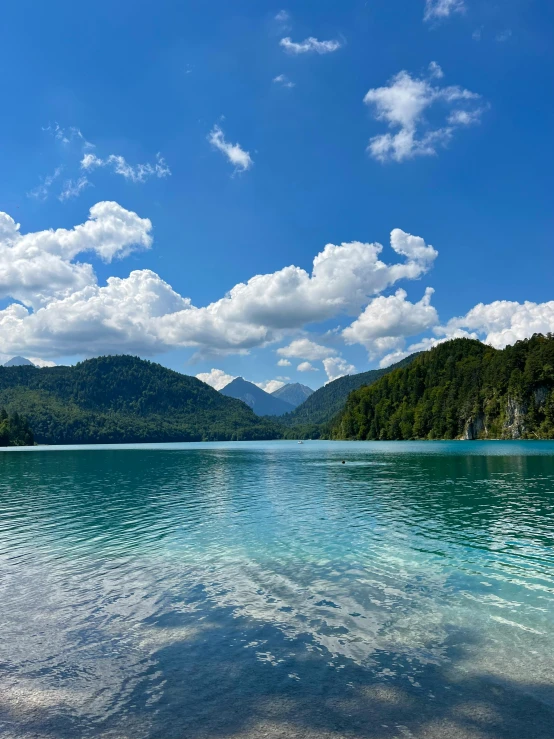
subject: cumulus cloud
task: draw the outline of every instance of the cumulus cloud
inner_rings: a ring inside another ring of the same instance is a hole
[[[531,336],[535,333],[545,334],[554,331],[554,301],[539,303],[527,301],[523,303],[499,300],[488,304],[479,303],[464,316],[451,319],[446,325],[436,329],[436,333],[451,338],[457,334],[472,335],[480,338],[492,346],[499,349]]]
[[[380,296],[371,301],[357,319],[349,326],[343,330],[342,334],[347,343],[352,344],[356,343],[361,344],[367,348],[371,357],[379,356],[385,352],[403,345],[405,337],[413,336],[424,332],[438,323],[438,315],[435,309],[431,304],[432,288],[427,288],[423,297],[420,301],[414,304],[407,300],[407,292],[402,289],[397,290],[395,294],[387,297]]]
[[[20,354],[31,352],[47,357],[84,353],[90,355],[121,352],[151,354],[165,351],[169,348],[157,322],[161,316],[181,310],[189,305],[188,301],[177,294],[153,272],[144,270],[131,272],[128,278],[110,277],[103,288],[93,283],[61,299],[53,300],[32,313],[21,305],[13,304],[0,313],[0,343],[10,346],[11,351]]]
[[[0,346],[4,353],[51,359],[64,355],[132,352],[150,356],[178,347],[194,347],[220,354],[241,353],[285,338],[287,334],[340,315],[359,316],[341,333],[346,342],[364,344],[373,355],[384,355],[381,366],[455,336],[473,336],[499,348],[537,333],[554,332],[554,301],[544,303],[500,301],[477,305],[464,316],[454,318],[440,327],[429,289],[418,303],[410,303],[404,289],[386,297],[379,294],[402,279],[417,279],[429,271],[438,253],[421,238],[396,229],[391,232],[390,247],[400,260],[391,264],[381,260],[382,245],[357,242],[329,244],[314,258],[311,272],[292,266],[236,284],[224,297],[204,307],[195,307],[152,270],[134,270],[127,278],[111,277],[100,287],[92,265],[75,259],[86,252],[107,262],[151,246],[151,222],[113,202],[99,202],[91,208],[88,220],[70,229],[51,229],[22,235],[20,227],[7,213],[0,213],[0,299],[11,298],[17,301],[0,311]],[[329,378],[355,370],[334,351],[304,336],[279,349],[279,366],[291,366],[290,359],[304,360],[298,366],[299,371],[315,371],[311,361],[322,361]],[[405,348],[405,339],[431,328],[434,335]]]
[[[282,9],[275,15],[275,19],[277,22],[284,23],[288,22],[290,19],[290,15],[287,10]]]
[[[470,310],[466,315],[449,320],[445,325],[432,327],[435,337],[427,337],[405,349],[400,348],[383,357],[379,365],[385,367],[417,351],[423,351],[449,340],[462,337],[477,339],[498,349],[502,349],[516,342],[530,337],[536,333],[554,333],[554,300],[543,303],[506,301],[495,301],[488,304],[480,303]]]
[[[405,261],[388,265],[379,259],[383,246],[377,243],[350,242],[339,245],[329,244],[314,258],[312,274],[293,266],[265,275],[257,275],[245,283],[238,284],[229,291],[228,295],[207,308],[207,315],[225,321],[228,325],[239,324],[267,328],[273,330],[299,328],[306,324],[323,321],[341,313],[356,313],[372,294],[376,294],[401,279],[416,279],[428,271],[437,255],[433,247],[426,245],[423,239],[409,235],[396,228],[391,234],[391,248],[399,255],[405,257]]]
[[[297,366],[297,371],[302,372],[315,371],[319,371],[318,368],[314,367],[310,362],[306,361],[301,363]]]
[[[236,378],[236,377],[226,373],[220,369],[212,368],[209,372],[196,374],[196,378],[208,384],[217,390],[221,390]]]
[[[158,178],[164,178],[172,174],[164,159],[158,151],[155,163],[140,164],[133,166],[128,163],[123,156],[112,154],[103,159],[91,153],[86,153],[83,157],[80,163],[81,168],[88,171],[103,167],[108,167],[115,173],[135,183],[142,183],[147,179],[154,176]]]
[[[291,366],[291,362],[287,359],[281,358],[283,359],[279,359],[279,360],[277,363],[278,366],[283,367]]]
[[[379,363],[379,368],[384,368],[396,363],[409,356],[415,353],[429,350],[442,343],[451,339],[460,338],[477,338],[476,334],[470,334],[461,330],[455,330],[450,336],[441,338],[429,337],[424,338],[418,342],[412,344],[405,349],[401,348],[396,349],[383,357]]]
[[[251,168],[253,164],[253,160],[248,152],[242,149],[238,143],[232,144],[226,141],[223,131],[218,125],[214,126],[207,139],[213,147],[223,153],[230,163],[234,165],[235,171],[242,172]]]
[[[289,80],[284,74],[281,74],[273,78],[273,82],[279,84],[284,87],[289,88],[293,88],[295,85],[295,83]]]
[[[300,328],[307,324],[319,322],[340,314],[356,314],[369,298],[401,279],[416,279],[429,270],[438,253],[421,239],[395,229],[391,235],[391,247],[399,255],[405,257],[405,262],[387,265],[378,258],[383,248],[380,244],[366,244],[355,242],[339,245],[329,244],[314,258],[312,274],[292,265],[270,274],[253,276],[247,283],[241,283],[232,288],[226,296],[204,308],[191,307],[177,314],[160,318],[160,327],[170,344],[196,346],[208,346],[221,351],[253,348],[278,339],[284,331]]]
[[[338,245],[329,244],[314,258],[312,273],[291,265],[271,274],[253,276],[248,282],[236,285],[222,298],[204,307],[193,306],[190,300],[177,294],[160,276],[149,270],[135,270],[127,278],[109,278],[105,286],[98,286],[92,264],[73,261],[77,255],[88,251],[108,262],[151,244],[151,223],[113,202],[102,202],[91,208],[89,221],[72,229],[60,229],[21,235],[19,227],[9,215],[0,213],[0,258],[5,269],[0,273],[0,297],[13,297],[25,305],[13,304],[0,312],[0,339],[6,351],[52,358],[69,354],[91,354],[119,351],[153,354],[177,347],[194,347],[213,354],[240,353],[284,338],[288,333],[342,314],[355,315],[375,295],[401,279],[416,279],[429,270],[438,253],[422,239],[396,229],[391,234],[391,248],[402,260],[389,265],[380,259],[382,245],[354,242]],[[329,357],[334,351],[310,341],[291,345],[298,358]]]
[[[413,77],[408,72],[403,70],[393,77],[386,86],[369,89],[363,101],[372,108],[376,119],[385,122],[394,132],[377,135],[370,139],[368,150],[371,156],[379,161],[384,162],[392,160],[398,162],[418,156],[426,156],[435,155],[439,147],[447,145],[458,127],[478,123],[485,108],[479,95],[458,86],[440,86],[432,84],[431,79],[437,79],[444,74],[436,62],[432,62],[430,68],[430,79]],[[441,111],[444,118],[442,126],[431,125],[425,115],[432,107],[435,112]]]
[[[126,256],[137,248],[149,248],[151,244],[151,222],[113,202],[106,201],[98,203],[91,208],[88,221],[71,229],[53,229],[21,235],[19,225],[8,214],[0,212],[0,261],[2,265],[0,272],[0,298],[12,297],[28,306],[38,307],[54,299],[62,298],[96,282],[91,264],[72,262],[79,253],[93,252],[108,263],[114,258]]]
[[[341,43],[337,40],[328,40],[320,41],[314,37],[310,37],[301,42],[293,42],[289,36],[280,40],[280,44],[287,52],[296,55],[307,53],[325,54],[334,52],[341,48]]]
[[[356,372],[356,367],[340,357],[329,357],[323,360],[323,365],[328,377],[328,381],[330,382],[346,375],[352,374]]]
[[[287,346],[277,349],[277,354],[285,357],[289,357],[312,360],[321,360],[331,355],[336,354],[335,350],[329,348],[319,344],[307,338],[295,339]]]
[[[28,358],[35,366],[40,367],[54,367],[58,365],[54,362],[50,360],[45,360],[41,358],[35,357],[28,357]]]
[[[461,13],[465,12],[466,8],[464,0],[426,0],[425,4],[424,19],[426,21],[435,21],[444,19],[455,13]]]

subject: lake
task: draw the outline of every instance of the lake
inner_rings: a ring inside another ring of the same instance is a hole
[[[554,728],[554,442],[278,442],[144,445],[18,449],[0,452],[0,733],[3,737],[45,739],[93,737],[127,739],[323,737],[553,739]]]

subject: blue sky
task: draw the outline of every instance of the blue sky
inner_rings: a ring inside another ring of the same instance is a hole
[[[262,384],[286,377],[315,387],[340,374],[383,365],[454,335],[472,335],[500,347],[538,331],[554,331],[552,253],[554,10],[546,0],[491,2],[471,0],[393,0],[296,2],[282,6],[263,1],[193,2],[12,2],[3,5],[2,98],[0,168],[0,252],[0,355],[22,354],[60,363],[105,353],[131,352],[215,383],[238,374]],[[225,297],[239,283],[249,284]]]

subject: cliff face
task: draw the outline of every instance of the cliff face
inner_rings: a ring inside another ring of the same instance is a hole
[[[520,439],[524,437],[526,432],[525,419],[527,408],[523,402],[514,398],[508,397],[506,403],[505,420],[502,429],[504,438]]]
[[[474,440],[487,437],[488,433],[483,414],[479,414],[472,418],[468,419],[465,425],[463,433],[461,438],[464,440]]]
[[[529,403],[515,397],[508,396],[505,400],[505,406],[501,415],[503,419],[499,438],[506,439],[519,439],[526,438],[530,435],[536,438],[538,434],[529,430],[527,422],[530,407]],[[489,430],[490,423],[494,423],[494,417],[488,418],[487,414],[481,412],[467,419],[460,439],[467,440],[486,439],[491,437]],[[536,411],[540,414],[544,415],[551,393],[548,387],[542,386],[535,389],[532,395],[532,402]]]

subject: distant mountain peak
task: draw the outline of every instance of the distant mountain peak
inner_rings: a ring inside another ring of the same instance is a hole
[[[295,406],[283,399],[276,397],[266,392],[254,384],[241,377],[237,377],[219,391],[224,395],[241,400],[247,404],[254,412],[257,416],[280,416],[292,411]]]
[[[21,366],[35,366],[33,362],[26,358],[21,356],[14,356],[3,365],[4,367]]]
[[[313,390],[307,386],[300,383],[291,383],[285,385],[272,393],[273,396],[287,402],[295,408],[305,401],[309,397],[313,394]]]

